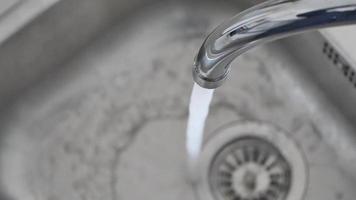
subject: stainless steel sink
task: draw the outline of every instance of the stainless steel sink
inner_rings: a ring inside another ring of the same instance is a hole
[[[108,12],[128,8],[125,14],[105,16],[101,20],[106,23],[106,28],[100,26],[88,35],[82,34],[81,26],[85,29],[90,25],[78,23],[74,26],[62,26],[60,33],[67,31],[70,42],[80,40],[75,47],[53,40],[45,44],[55,44],[59,57],[47,45],[43,57],[32,58],[27,62],[18,61],[30,74],[20,68],[16,73],[5,70],[1,77],[12,76],[11,80],[1,86],[0,94],[2,99],[1,130],[0,178],[2,199],[70,200],[111,199],[178,199],[197,199],[194,189],[190,185],[186,167],[185,140],[188,101],[193,83],[191,72],[193,59],[205,35],[224,19],[233,15],[247,5],[231,1],[161,1],[153,3],[135,1],[131,4],[127,2],[95,1],[97,5],[113,6]],[[298,143],[301,150],[306,156],[309,173],[309,181],[306,193],[307,200],[352,200],[356,195],[356,139],[353,115],[355,108],[344,103],[343,97],[332,95],[344,90],[350,103],[356,91],[322,53],[324,39],[317,32],[305,35],[270,44],[248,52],[235,61],[231,77],[224,86],[216,90],[206,128],[206,141],[212,138],[214,131],[229,121],[263,121],[282,128]],[[74,8],[62,1],[27,27],[5,45],[21,48],[15,38],[30,39],[32,28],[48,22],[41,19],[56,11],[53,17],[58,21],[66,16],[57,14]],[[18,56],[12,47],[0,49],[6,55]],[[324,85],[323,78],[336,78],[333,86]],[[95,9],[87,9],[88,15],[95,14]],[[80,22],[79,15],[73,17],[73,22]],[[72,6],[76,1],[67,1]],[[82,2],[83,10],[88,5]]]

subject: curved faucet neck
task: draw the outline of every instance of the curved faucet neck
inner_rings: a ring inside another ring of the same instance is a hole
[[[240,13],[231,19],[226,21],[219,26],[207,37],[199,51],[194,63],[193,76],[195,81],[201,86],[205,88],[216,88],[222,85],[228,74],[230,69],[230,63],[238,56],[255,46],[310,30],[318,29],[328,27],[352,24],[356,24],[356,0],[270,0]]]

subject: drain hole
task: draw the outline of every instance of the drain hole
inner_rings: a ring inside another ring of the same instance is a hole
[[[199,163],[199,175],[200,179],[198,185],[199,199],[204,200],[302,200],[306,191],[308,171],[304,156],[294,141],[290,139],[284,131],[270,124],[259,122],[252,122],[244,121],[230,124],[219,129],[204,147]]]
[[[291,179],[291,169],[289,164],[276,148],[270,143],[258,137],[247,137],[234,140],[222,148],[215,156],[211,165],[210,176],[210,184],[213,191],[217,193],[216,196],[221,196],[225,199],[230,200],[275,200],[284,199],[290,189]]]

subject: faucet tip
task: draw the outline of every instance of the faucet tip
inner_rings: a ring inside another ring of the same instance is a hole
[[[198,84],[200,86],[207,89],[215,89],[219,87],[223,84],[226,79],[226,76],[223,77],[223,78],[216,80],[209,79],[205,77],[200,73],[199,74],[199,70],[197,66],[194,66],[192,71],[193,75],[194,82]]]

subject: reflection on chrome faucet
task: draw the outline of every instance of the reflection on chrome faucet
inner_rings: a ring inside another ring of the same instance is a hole
[[[228,20],[215,29],[206,39],[200,49],[195,61],[193,72],[193,76],[196,83],[205,88],[217,88],[224,82],[230,69],[230,63],[238,56],[255,46],[303,32],[328,27],[352,24],[356,23],[356,0],[270,0],[249,9]]]

